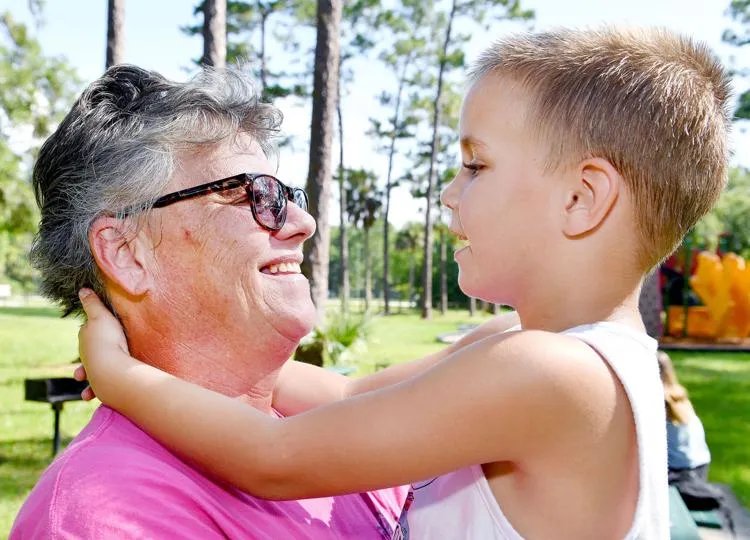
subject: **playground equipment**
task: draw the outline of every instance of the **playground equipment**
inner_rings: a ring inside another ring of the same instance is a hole
[[[702,306],[669,306],[667,315],[668,319],[668,333],[672,336],[684,336],[696,338],[743,338],[750,337],[750,267],[743,258],[736,254],[729,253],[721,257],[712,252],[700,252],[697,257],[697,266],[694,274],[689,281],[691,287],[703,304]],[[687,317],[687,327],[685,333],[685,321]]]

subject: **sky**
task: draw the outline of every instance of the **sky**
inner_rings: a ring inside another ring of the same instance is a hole
[[[722,31],[732,23],[725,13],[730,0],[521,0],[522,7],[535,9],[534,28],[540,30],[559,25],[582,27],[590,27],[605,23],[664,26],[708,43],[728,66],[750,67],[750,50],[739,51],[721,42]],[[170,78],[184,80],[192,59],[202,54],[202,38],[184,36],[179,27],[197,22],[193,14],[194,0],[125,0],[125,61],[158,71]],[[106,20],[107,0],[45,0],[44,25],[35,32],[46,55],[65,55],[86,85],[103,72],[105,61]],[[343,101],[344,115],[344,146],[347,166],[370,168],[384,178],[388,158],[374,151],[374,143],[363,135],[369,127],[369,117],[377,106],[375,96],[385,85],[395,86],[394,76],[373,60],[354,64],[355,79]],[[278,104],[284,113],[284,131],[294,137],[294,144],[280,152],[278,176],[289,184],[303,186],[307,177],[308,157],[306,146],[310,129],[310,107],[284,101]],[[391,222],[398,227],[410,220],[422,220],[406,188],[397,188],[393,194]],[[738,125],[733,133],[734,163],[750,167],[750,133]],[[494,38],[513,29],[512,25],[504,24],[488,33],[482,32],[473,37],[465,51],[469,62]],[[10,11],[16,20],[32,23],[27,0],[0,0],[0,13]],[[735,79],[735,92],[741,92],[750,86],[750,80]],[[339,212],[333,200],[331,216],[335,219]],[[401,169],[408,164],[398,161],[396,167]]]

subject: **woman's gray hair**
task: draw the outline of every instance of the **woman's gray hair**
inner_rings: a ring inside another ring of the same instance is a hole
[[[89,287],[107,301],[103,283],[89,245],[88,235],[91,224],[99,215],[123,216],[126,211],[147,211],[168,185],[175,169],[177,152],[195,146],[214,144],[240,133],[249,133],[259,144],[267,156],[273,153],[282,118],[280,111],[270,104],[262,103],[252,81],[239,70],[203,70],[186,83],[173,82],[156,73],[130,65],[119,65],[111,68],[84,91],[57,129],[42,146],[33,171],[33,186],[41,214],[40,228],[31,251],[31,260],[41,273],[41,293],[62,305],[65,315],[82,312],[77,293],[81,287]]]

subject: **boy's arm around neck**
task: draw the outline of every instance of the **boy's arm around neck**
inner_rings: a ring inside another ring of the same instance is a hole
[[[297,361],[288,361],[282,369],[274,389],[273,402],[274,408],[284,415],[289,416],[346,398],[402,382],[427,370],[457,351],[491,335],[504,332],[520,324],[517,312],[513,311],[497,315],[466,334],[455,343],[420,359],[393,365],[373,374],[359,378],[352,378]]]
[[[527,465],[554,458],[550,455],[604,434],[616,402],[616,384],[606,365],[593,350],[575,338],[542,332],[519,332],[491,336],[463,348],[428,371],[407,381],[278,421],[240,402],[183,381],[134,360],[117,374],[117,383],[100,396],[181,455],[218,477],[253,495],[269,499],[295,499],[364,491],[414,482],[474,464],[505,461]]]

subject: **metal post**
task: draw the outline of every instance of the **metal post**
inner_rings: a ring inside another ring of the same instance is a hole
[[[63,402],[53,402],[52,406],[54,413],[54,427],[53,444],[52,457],[55,457],[59,451],[60,445],[60,414],[62,410],[63,406]]]

